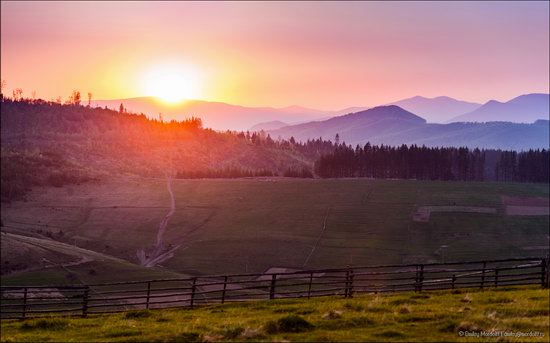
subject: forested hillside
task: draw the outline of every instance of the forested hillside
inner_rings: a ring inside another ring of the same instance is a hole
[[[149,119],[144,115],[106,109],[41,101],[3,99],[1,103],[2,179],[2,199],[13,199],[32,186],[48,184],[56,186],[114,175],[137,175],[149,177],[165,177],[166,173],[174,174],[204,170],[241,169],[253,172],[267,170],[278,176],[289,169],[311,168],[314,161],[324,153],[332,152],[333,146],[331,142],[318,140],[300,144],[293,141],[274,140],[268,135],[257,133],[219,132],[202,128],[201,120],[196,118],[180,121],[163,122]]]
[[[119,111],[101,108],[24,99],[17,100],[3,99],[1,103],[1,143],[2,201],[21,198],[32,186],[43,185],[60,186],[116,176],[129,175],[148,177],[211,178],[225,178],[271,176],[304,177],[365,177],[440,180],[454,180],[548,182],[548,149],[521,152],[486,149],[450,148],[401,145],[397,147],[367,144],[353,147],[335,137],[334,142],[320,139],[297,142],[292,136],[287,140],[272,137],[262,131],[257,133],[227,131],[221,132],[203,128],[200,118],[166,122],[149,119],[143,114],[128,113],[122,106]],[[422,123],[422,118],[412,118]]]

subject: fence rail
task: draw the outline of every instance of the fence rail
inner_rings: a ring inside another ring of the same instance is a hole
[[[337,269],[323,269],[276,273],[219,275],[185,278],[78,285],[0,286],[0,318],[26,318],[47,315],[79,315],[84,317],[90,314],[117,312],[139,309],[154,309],[198,306],[208,304],[287,298],[306,298],[339,295],[351,299],[355,293],[421,291],[466,288],[483,288],[504,286],[537,284],[548,288],[548,258],[528,257],[510,259],[402,265],[356,266]]]

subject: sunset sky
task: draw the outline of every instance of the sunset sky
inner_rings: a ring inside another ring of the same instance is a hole
[[[374,105],[419,95],[431,97],[445,95],[469,101],[484,102],[490,99],[507,100],[520,94],[549,91],[549,2],[343,2],[196,2],[9,2],[1,1],[1,78],[7,82],[7,91],[19,86],[27,96],[35,89],[38,97],[50,99],[62,96],[65,100],[73,89],[93,93],[95,99],[113,99],[172,93],[167,84],[182,84],[183,96],[250,106],[278,106],[299,105],[324,109]]]

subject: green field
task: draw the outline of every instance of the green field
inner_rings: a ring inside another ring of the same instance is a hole
[[[144,341],[156,342],[231,341],[400,341],[454,341],[458,342],[493,341],[548,342],[549,332],[549,290],[534,286],[481,291],[445,291],[380,295],[374,294],[345,299],[339,297],[319,298],[308,300],[275,300],[250,303],[218,305],[179,310],[136,311],[123,314],[95,315],[85,318],[76,317],[68,319],[52,318],[25,320],[1,320],[1,342],[28,341],[116,341],[121,342]],[[485,338],[460,336],[460,332],[473,334],[488,331],[506,333],[513,336]],[[534,337],[518,336],[526,334],[539,335]]]
[[[363,265],[470,260],[530,256],[545,256],[548,252],[549,215],[507,216],[500,196],[549,198],[548,184],[521,184],[395,180],[343,179],[334,180],[298,179],[174,180],[173,187],[176,203],[176,212],[169,222],[164,238],[165,245],[180,246],[173,257],[156,268],[142,268],[137,265],[136,252],[142,248],[151,249],[156,239],[158,225],[169,209],[170,200],[165,180],[153,179],[121,178],[113,181],[59,188],[34,189],[28,201],[2,205],[3,231],[19,235],[27,235],[60,242],[124,260],[119,264],[96,260],[68,267],[85,282],[100,282],[112,280],[146,279],[153,277],[234,273],[260,273],[273,266],[306,269]],[[55,284],[66,280],[67,270],[58,268],[4,274],[2,284],[38,283],[45,278]],[[494,208],[497,213],[432,212],[428,222],[412,221],[412,214],[421,206],[474,206]],[[2,260],[15,264],[27,261],[34,253],[39,261],[44,249],[29,248],[27,253],[18,255],[16,246],[2,251]],[[36,261],[31,267],[41,268]]]

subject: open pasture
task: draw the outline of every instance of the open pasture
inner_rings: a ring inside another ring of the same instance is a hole
[[[152,270],[138,266],[137,250],[152,251],[157,239],[158,225],[170,209],[170,198],[164,179],[121,178],[117,180],[71,187],[35,189],[28,201],[2,205],[3,231],[57,241],[131,262],[141,278],[164,271],[180,275],[194,275],[240,273],[261,273],[272,267],[306,269],[366,265],[467,260],[529,256],[545,256],[548,252],[548,215],[508,215],[502,197],[549,198],[548,184],[532,184],[417,181],[409,180],[328,179],[297,179],[281,178],[222,180],[174,180],[172,185],[176,204],[175,214],[171,217],[162,239],[166,250],[179,246],[171,257]],[[419,208],[459,209],[486,208],[491,211],[431,211],[428,221],[416,221],[412,219]],[[103,280],[122,275],[115,268],[108,271],[100,267],[96,275],[85,274],[87,282],[93,283],[95,278]],[[22,281],[46,270],[5,274],[1,281],[11,283],[15,277]],[[90,261],[77,266],[85,271],[97,261]],[[16,255],[3,252],[3,261]],[[128,276],[129,281],[135,273]]]

